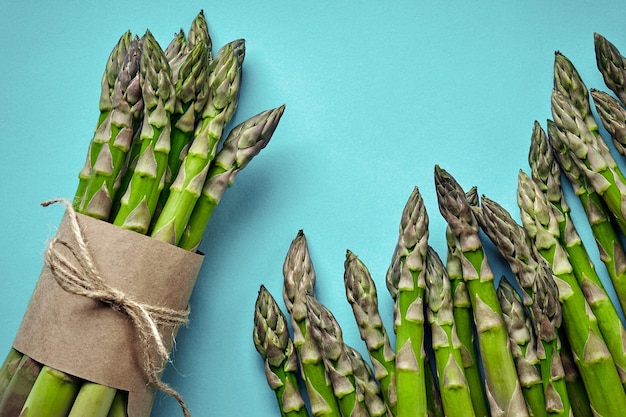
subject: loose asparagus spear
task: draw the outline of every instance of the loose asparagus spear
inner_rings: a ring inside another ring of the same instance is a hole
[[[366,344],[376,379],[379,381],[385,401],[395,416],[397,398],[395,382],[395,354],[378,309],[378,297],[375,284],[366,266],[355,254],[348,250],[346,254],[344,280],[347,298],[351,306],[362,339]]]
[[[84,167],[78,174],[79,181],[74,200],[73,205],[75,209],[79,209],[82,203],[87,185],[92,173],[92,169],[102,146],[102,142],[96,138],[104,134],[100,130],[105,129],[110,119],[110,114],[113,107],[112,99],[118,74],[133,38],[132,33],[128,30],[120,38],[111,52],[107,61],[101,83],[101,94],[99,102],[99,117],[94,131],[95,133],[90,143]]]
[[[392,417],[393,415],[389,409],[384,399],[380,386],[375,378],[373,370],[358,351],[351,346],[345,345],[343,346],[350,361],[354,376],[357,395],[357,399],[363,404],[370,417],[382,417],[380,416]]]
[[[176,245],[180,239],[205,182],[211,161],[214,159],[218,143],[222,136],[224,125],[229,122],[238,101],[242,66],[245,53],[243,42],[238,41],[226,45],[211,66],[208,82],[208,96],[205,107],[202,111],[202,119],[191,143],[190,147],[183,160],[175,180],[170,187],[167,200],[154,226],[153,237],[166,233],[167,238],[162,239]],[[192,104],[196,96],[195,92],[188,98]],[[193,125],[188,127],[193,130]]]
[[[497,288],[497,292],[511,343],[512,350],[515,360],[518,374],[524,395],[530,411],[533,416],[548,416],[542,380],[536,348],[536,340],[532,323],[519,295],[506,278],[502,276]]]
[[[304,401],[300,393],[297,380],[298,364],[296,352],[289,334],[287,321],[275,300],[265,287],[261,286],[255,306],[253,336],[255,347],[265,362],[265,370],[268,383],[275,392],[279,408],[282,416],[309,416]]]
[[[399,235],[390,266],[387,272],[386,285],[394,300],[394,330],[396,335],[395,358],[397,401],[397,416],[425,416],[427,412],[426,392],[424,366],[424,311],[425,267],[429,233],[428,228],[428,217],[422,197],[416,186],[412,192],[403,210],[399,228]]]
[[[436,251],[429,245],[427,254],[426,273],[426,289],[425,293],[427,318],[430,326],[432,337],[432,342],[443,407],[446,416],[450,417],[457,416],[474,416],[473,407],[468,384],[465,376],[461,351],[461,346],[457,336],[453,313],[450,281],[442,261]]]
[[[520,286],[524,291],[524,303],[529,309],[538,343],[536,349],[540,365],[547,411],[552,415],[570,415],[570,405],[558,348],[558,332],[562,318],[561,306],[558,299],[558,290],[550,268],[543,258],[537,254],[525,231],[502,206],[487,197],[483,197],[481,208],[475,208],[476,217],[481,227],[496,246],[511,268]]]
[[[315,274],[304,233],[301,229],[290,245],[283,267],[284,282],[283,289],[283,297],[285,305],[290,315],[293,332],[293,342],[298,352],[302,375],[307,391],[311,407],[311,411],[314,416],[327,416],[340,417],[341,413],[330,382],[327,378],[321,353],[310,333],[310,326],[307,314],[306,296],[314,294]]]
[[[563,154],[568,154],[572,162],[584,176],[587,186],[601,196],[616,222],[622,231],[626,231],[626,179],[612,156],[604,139],[600,136],[597,124],[591,110],[588,92],[580,76],[572,64],[564,55],[557,53],[555,57],[555,84],[552,95],[552,112],[555,126],[554,133],[561,132],[561,134],[550,134],[550,140],[556,150]]]
[[[351,362],[345,350],[341,328],[332,313],[313,296],[307,294],[306,299],[307,317],[310,324],[309,330],[313,339],[321,353],[327,376],[331,383],[334,394],[337,399],[342,417],[367,417],[367,411],[357,399],[355,380]]]
[[[480,359],[476,350],[475,341],[475,328],[471,302],[466,283],[463,279],[461,251],[456,245],[454,237],[448,226],[446,232],[447,254],[445,267],[451,284],[451,290],[453,297],[453,314],[458,338],[460,342],[465,376],[469,387],[475,415],[485,417],[490,416],[483,378],[480,369]]]
[[[23,355],[4,393],[0,398],[0,417],[13,417],[19,414],[41,370],[42,365],[25,355]]]
[[[142,94],[145,108],[141,136],[141,146],[137,162],[127,189],[121,199],[119,211],[115,215],[113,223],[118,226],[144,234],[147,232],[158,201],[159,195],[163,185],[163,178],[168,166],[168,156],[170,148],[170,134],[171,130],[170,119],[175,100],[175,90],[171,80],[171,70],[162,50],[151,32],[147,31],[142,40],[143,46],[140,65],[140,79],[142,86]]]
[[[260,151],[266,147],[274,133],[284,112],[285,106],[283,105],[273,109],[264,111],[241,123],[231,130],[217,154],[209,169],[204,184],[177,245],[184,249],[195,251],[201,242],[203,236],[214,209],[220,201],[226,189],[232,185],[237,175]]]
[[[617,47],[600,34],[594,32],[594,46],[596,57],[596,63],[598,68],[604,79],[605,83],[618,97],[622,103],[626,103],[626,84],[625,80],[626,76],[626,59],[622,56]]]
[[[578,367],[588,393],[592,408],[600,415],[619,415],[618,408],[623,407],[624,395],[618,370],[593,309],[586,297],[570,260],[574,261],[566,252],[568,246],[559,244],[559,227],[556,215],[563,212],[549,209],[555,206],[547,200],[546,194],[542,193],[539,184],[529,181],[526,175],[520,170],[518,193],[518,201],[524,226],[538,251],[551,266],[559,291],[559,297],[562,308],[564,328]],[[573,229],[568,227],[565,232],[570,240]]]
[[[135,123],[143,109],[143,102],[139,80],[139,62],[142,50],[142,44],[136,36],[129,45],[117,75],[111,95],[111,107],[107,117],[96,131],[90,151],[93,159],[90,169],[90,175],[84,186],[84,194],[76,197],[76,201],[81,201],[78,205],[78,211],[89,216],[103,220],[108,220],[111,210],[121,183],[121,176],[125,173],[127,155],[132,145]]]
[[[468,288],[476,323],[478,345],[485,375],[486,390],[492,414],[501,415],[529,416],[517,374],[508,336],[493,281],[494,277],[479,236],[479,227],[463,190],[453,177],[439,166],[435,166],[435,182],[439,208],[451,231],[462,254],[463,276]]]

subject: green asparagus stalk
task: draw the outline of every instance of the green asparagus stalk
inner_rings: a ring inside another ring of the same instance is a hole
[[[107,417],[117,391],[110,387],[90,382],[84,382],[82,385],[70,411],[68,417],[81,417],[85,416],[96,417]]]
[[[568,249],[573,246],[572,233],[575,229],[568,226],[565,230],[567,243],[560,244],[560,229],[557,214],[564,215],[559,210],[550,210],[555,205],[547,200],[547,195],[542,192],[538,182],[532,181],[521,170],[518,182],[518,202],[524,227],[541,256],[550,264],[558,287],[563,316],[564,329],[579,370],[586,387],[592,408],[600,415],[619,415],[618,411],[623,405],[624,392],[621,386],[621,377],[603,332],[592,305],[586,296],[591,294],[584,291],[573,266],[574,259]],[[588,283],[586,288],[593,288]]]
[[[115,395],[108,414],[107,413],[107,417],[127,417],[128,392],[124,391],[118,390]]]
[[[372,370],[359,351],[348,345],[343,345],[352,367],[353,373],[355,380],[355,385],[357,396],[357,400],[360,401],[370,417],[378,417],[382,416],[391,417],[393,416],[386,403],[380,386],[376,379]]]
[[[366,417],[368,414],[362,403],[357,400],[356,386],[351,362],[345,350],[341,328],[332,313],[313,296],[307,294],[306,299],[307,317],[310,324],[308,329],[321,354],[327,377],[330,381],[336,399],[343,417]]]
[[[568,154],[572,161],[585,178],[586,185],[601,196],[616,222],[622,231],[626,231],[626,179],[612,156],[604,139],[600,136],[598,127],[590,108],[589,94],[580,76],[572,64],[564,55],[557,53],[555,60],[555,85],[552,95],[552,112],[556,129],[562,134],[553,134],[549,135],[552,145],[561,153]]]
[[[593,414],[586,388],[576,364],[576,360],[571,349],[568,338],[562,333],[560,333],[561,349],[560,348],[561,360],[565,374],[565,379],[574,417],[592,417]]]
[[[301,229],[290,245],[283,267],[284,282],[283,287],[283,299],[291,320],[293,332],[293,342],[298,352],[302,376],[304,381],[311,407],[311,411],[314,416],[342,416],[331,383],[327,377],[321,353],[310,333],[310,325],[307,314],[307,306],[306,299],[307,295],[314,294],[315,273],[308,249],[307,241],[304,233]]]
[[[18,416],[42,368],[41,364],[24,355],[21,359],[5,391],[0,400],[0,417],[11,417]]]
[[[348,250],[346,254],[344,280],[347,298],[352,308],[355,319],[358,326],[361,338],[366,344],[376,379],[380,384],[384,399],[392,414],[395,415],[397,399],[395,381],[395,354],[378,308],[378,298],[376,286],[366,266],[355,254]]]
[[[619,51],[617,47],[600,34],[594,32],[594,46],[596,57],[596,61],[597,67],[602,75],[606,85],[610,89],[615,93],[622,103],[626,103],[626,60]]]
[[[239,124],[229,132],[221,148],[217,153],[209,168],[201,190],[196,190],[198,194],[192,211],[188,214],[188,218],[178,241],[178,246],[184,249],[195,251],[201,242],[208,223],[216,206],[220,201],[226,189],[232,185],[237,175],[260,151],[266,147],[274,133],[284,112],[285,106],[283,105],[273,109],[264,111]],[[155,226],[154,236],[161,230]]]
[[[78,210],[82,204],[87,185],[92,174],[92,170],[103,143],[100,139],[105,134],[100,130],[106,130],[113,106],[113,97],[117,78],[119,71],[122,66],[133,38],[131,32],[127,30],[120,38],[111,52],[107,61],[101,83],[101,94],[99,102],[99,117],[94,131],[94,135],[90,142],[84,167],[78,174],[79,181],[73,204],[74,208]]]
[[[146,234],[156,207],[163,184],[164,175],[168,166],[168,156],[170,148],[170,134],[171,130],[170,119],[175,100],[175,90],[171,80],[171,70],[162,50],[151,32],[147,31],[142,40],[143,46],[140,65],[140,79],[142,87],[142,95],[145,108],[141,134],[141,146],[136,166],[135,166],[127,189],[121,198],[119,211],[115,215],[113,224],[131,230]]]
[[[31,390],[19,416],[22,417],[64,417],[68,415],[80,388],[80,381],[72,376],[56,370],[47,366],[43,366]]]
[[[265,364],[266,377],[271,389],[275,392],[279,408],[282,416],[309,416],[304,401],[300,393],[297,379],[298,365],[297,354],[289,334],[287,320],[273,297],[265,287],[261,286],[255,306],[254,317],[253,339],[256,349],[263,359]]]
[[[511,343],[511,346],[524,396],[528,405],[531,414],[538,417],[548,415],[543,387],[543,383],[536,348],[536,340],[532,323],[519,295],[506,278],[502,276],[497,288],[497,292]]]
[[[426,313],[432,336],[431,338],[443,407],[446,416],[450,417],[457,416],[474,416],[472,400],[464,371],[460,342],[457,335],[453,312],[451,284],[444,266],[437,252],[430,245],[427,252],[426,275]]]
[[[441,391],[439,387],[439,381],[438,381],[430,358],[434,356],[431,346],[425,346],[427,352],[425,356],[425,373],[426,397],[428,413],[428,417],[445,417],[441,395]]]
[[[471,208],[461,187],[453,177],[439,166],[435,166],[435,181],[439,210],[446,221],[462,254],[463,278],[466,282],[472,305],[477,331],[477,339],[485,376],[486,392],[490,402],[491,413],[497,415],[504,414],[520,416],[528,416],[527,409],[517,374],[508,336],[493,281],[494,277],[479,235],[479,227]]]
[[[397,399],[397,416],[425,416],[427,412],[425,377],[424,326],[424,302],[426,255],[428,244],[428,217],[423,199],[417,187],[415,186],[403,210],[399,228],[399,235],[390,266],[387,271],[386,282],[387,287],[394,300],[394,330],[396,335],[395,352],[396,385]]]
[[[475,328],[471,302],[466,283],[463,279],[461,251],[456,245],[454,236],[448,226],[446,232],[447,254],[445,267],[451,284],[451,288],[453,304],[453,312],[457,335],[460,343],[465,376],[469,387],[475,415],[485,417],[490,416],[483,378],[480,369],[480,359],[476,350],[475,341]]]
[[[600,121],[611,137],[612,142],[616,150],[622,155],[626,155],[626,108],[616,99],[607,93],[596,89],[591,89],[590,92]]]
[[[622,335],[626,333],[616,308],[609,297],[589,255],[586,250],[580,238],[573,239],[573,231],[564,236],[569,240],[565,245],[574,274],[588,302],[596,317],[604,339],[618,368],[623,386],[626,381],[626,346]],[[603,218],[603,201],[595,198],[597,194],[590,192],[584,187],[584,183],[580,181],[576,184],[574,181],[580,178],[575,168],[569,164],[565,154],[554,152],[557,157],[567,176],[575,186],[575,192],[579,196],[584,207],[589,216],[593,215],[592,231],[596,228],[600,221],[605,221],[605,229],[609,228],[610,220]],[[558,130],[553,123],[548,123],[548,136],[551,141],[558,134]]]
[[[143,109],[143,102],[139,83],[138,68],[142,48],[140,40],[135,37],[128,47],[127,52],[119,69],[111,96],[111,108],[107,117],[96,131],[91,149],[93,161],[90,170],[90,176],[84,187],[84,194],[77,198],[82,202],[78,206],[78,211],[91,217],[108,220],[121,183],[121,177],[124,173],[126,165],[127,155],[132,145],[135,123]]]
[[[224,125],[229,122],[238,101],[241,75],[241,67],[243,63],[244,53],[243,42],[239,42],[228,45],[213,63],[208,80],[209,98],[206,102],[206,107],[203,111],[199,127],[183,160],[175,180],[170,187],[167,200],[154,226],[153,235],[162,239],[176,245],[180,239],[202,190],[211,162],[215,156],[217,145],[222,136]],[[189,102],[194,103],[196,92],[189,98]],[[189,125],[189,130],[193,130],[193,125]],[[201,43],[195,48],[202,47]]]
[[[0,400],[4,393],[20,363],[23,355],[18,351],[11,347],[0,369]]]
[[[537,254],[523,227],[519,225],[503,207],[491,199],[483,197],[481,208],[474,211],[481,227],[496,246],[511,268],[520,286],[524,291],[524,303],[529,309],[537,340],[537,351],[542,375],[547,411],[552,415],[566,416],[570,414],[570,405],[558,348],[558,332],[562,319],[561,306],[558,299],[558,291],[551,269],[542,257]]]
[[[208,81],[209,77],[209,65],[212,60],[212,40],[208,31],[208,27],[203,11],[200,11],[192,23],[186,41],[182,31],[176,36],[165,50],[165,54],[172,71],[172,80],[176,87],[176,99],[175,106],[171,119],[171,149],[169,154],[168,169],[163,190],[160,196],[158,210],[161,210],[169,195],[169,188],[174,181],[192,140],[197,122],[209,96],[210,85]]]

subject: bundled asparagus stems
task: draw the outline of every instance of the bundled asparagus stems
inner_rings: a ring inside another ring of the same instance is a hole
[[[149,30],[141,37],[133,36],[130,31],[123,34],[109,56],[102,81],[99,115],[72,205],[77,212],[191,251],[197,250],[214,208],[239,171],[268,144],[283,114],[284,106],[262,112],[241,123],[224,134],[238,106],[245,46],[241,39],[226,43],[213,58],[211,38],[202,10],[193,21],[187,37],[181,29],[164,51]],[[72,417],[126,416],[127,393],[53,369],[11,349],[0,371],[0,416]],[[185,415],[190,414],[180,395],[159,379],[160,370],[145,376],[149,382],[178,399]],[[184,232],[188,237],[181,245]]]

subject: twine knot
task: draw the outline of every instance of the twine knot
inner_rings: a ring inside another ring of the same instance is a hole
[[[153,306],[141,303],[119,290],[108,285],[99,274],[85,240],[75,211],[70,203],[63,199],[55,199],[41,203],[45,207],[58,202],[66,206],[72,235],[76,242],[75,246],[57,237],[51,238],[44,257],[53,277],[61,288],[70,293],[83,296],[105,304],[129,318],[135,328],[141,348],[142,358],[142,369],[150,384],[176,399],[179,403],[185,416],[190,417],[190,413],[182,397],[178,392],[162,381],[159,376],[165,363],[169,360],[169,354],[158,326],[177,327],[187,323],[189,310],[179,311],[165,307]],[[69,260],[66,253],[71,255]]]

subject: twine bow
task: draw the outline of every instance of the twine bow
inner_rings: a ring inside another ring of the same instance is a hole
[[[60,287],[67,292],[83,296],[106,304],[129,318],[135,329],[142,348],[142,369],[150,384],[176,399],[179,403],[185,416],[190,417],[190,413],[182,397],[178,392],[162,381],[159,376],[163,365],[169,360],[169,353],[157,326],[179,326],[187,323],[189,310],[179,311],[164,307],[152,306],[138,302],[119,290],[108,285],[99,274],[85,240],[75,211],[70,203],[63,199],[55,199],[41,203],[45,207],[58,202],[66,206],[71,231],[76,243],[74,247],[58,237],[52,238],[45,253],[45,260],[54,278]],[[70,252],[72,260],[65,256],[66,251]]]

